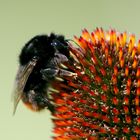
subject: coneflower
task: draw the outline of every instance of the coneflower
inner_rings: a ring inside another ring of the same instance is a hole
[[[82,32],[81,37],[75,37],[75,44],[70,44],[70,50],[71,56],[68,62],[63,65],[64,69],[68,69],[73,73],[71,76],[67,76],[59,77],[53,84],[56,90],[51,94],[53,102],[55,106],[55,113],[53,114],[54,130],[55,135],[54,140],[140,140],[140,41],[135,45],[135,35],[130,35],[128,36],[126,32],[122,33],[119,33],[114,30],[104,32],[102,28],[97,28],[94,32],[90,33],[85,29]]]

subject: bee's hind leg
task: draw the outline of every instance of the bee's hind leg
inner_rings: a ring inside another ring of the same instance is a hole
[[[36,92],[34,90],[30,90],[27,95],[28,102],[32,105],[33,110],[39,110],[39,108],[36,98],[38,96]]]
[[[28,96],[28,102],[33,106],[31,107],[35,110],[39,110],[42,109],[47,108],[52,112],[54,112],[54,108],[53,104],[51,104],[48,98],[41,93],[39,93],[33,90],[30,90]]]
[[[54,110],[54,105],[51,103],[47,97],[43,98],[42,97],[42,102],[43,106],[47,107],[52,113],[53,113],[55,109]]]

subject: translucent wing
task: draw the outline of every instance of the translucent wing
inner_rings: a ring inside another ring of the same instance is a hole
[[[17,74],[15,83],[15,87],[14,92],[12,96],[12,99],[14,103],[14,107],[13,114],[15,114],[16,109],[19,102],[22,97],[24,88],[28,79],[29,76],[34,68],[34,66],[35,66],[37,62],[37,58],[33,58],[28,64],[24,66],[20,66],[18,71]]]

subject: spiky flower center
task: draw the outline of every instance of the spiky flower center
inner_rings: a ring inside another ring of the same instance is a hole
[[[64,64],[67,68],[69,70],[77,75],[71,76],[65,76],[59,78],[63,78],[63,81],[55,81],[54,84],[55,89],[59,91],[58,93],[53,93],[52,95],[55,106],[54,121],[55,126],[54,131],[57,135],[54,139],[57,140],[140,140],[140,40],[136,46],[135,41],[135,36],[133,35],[127,36],[126,32],[122,33],[118,33],[114,30],[104,32],[102,28],[97,28],[94,32],[90,33],[84,28],[81,38],[75,37],[75,41],[79,46],[70,44],[70,48],[71,56],[68,63]]]

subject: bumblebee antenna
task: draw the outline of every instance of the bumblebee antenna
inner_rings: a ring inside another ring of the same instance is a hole
[[[73,42],[75,44],[80,47],[80,45],[73,40],[71,39],[66,39],[68,40],[64,40],[68,42]]]

